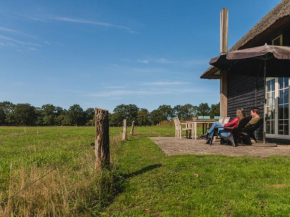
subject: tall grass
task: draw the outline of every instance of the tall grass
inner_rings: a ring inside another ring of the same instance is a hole
[[[151,149],[146,146],[143,147],[143,141],[138,139],[141,137],[154,136],[174,136],[174,127],[151,127],[138,127],[134,130],[137,136],[129,137],[129,141],[123,142],[120,141],[122,129],[121,127],[110,128],[111,168],[97,173],[94,168],[94,161],[95,159],[93,147],[89,144],[94,141],[95,133],[94,127],[30,127],[26,128],[16,127],[0,127],[0,202],[16,193],[52,170],[52,172],[31,186],[0,206],[0,216],[76,216],[97,216],[102,215],[111,204],[116,200],[116,196],[125,191],[128,185],[128,180],[133,177],[159,167],[159,163],[147,166],[147,154],[154,155],[157,148]],[[141,147],[135,152],[127,148],[129,143],[133,147]],[[129,163],[124,164],[124,158],[131,159]],[[135,172],[131,169],[136,167],[143,167]],[[141,156],[144,151],[145,155]],[[157,153],[160,155],[161,151]]]
[[[87,141],[87,146],[75,147],[80,146],[75,138],[68,139],[62,147],[55,148],[56,152],[54,152],[53,146],[48,149],[37,147],[38,139],[26,138],[31,142],[20,149],[25,150],[24,156],[10,156],[3,157],[1,167],[3,172],[0,177],[6,181],[2,186],[6,186],[6,190],[2,191],[0,195],[0,202],[12,196],[19,191],[45,175],[51,171],[48,175],[36,182],[31,186],[18,194],[0,206],[0,216],[77,216],[98,215],[102,208],[109,204],[121,188],[122,184],[122,180],[116,170],[113,161],[111,168],[97,173],[94,168],[94,152]],[[119,137],[111,137],[111,146],[112,152],[119,141]],[[2,134],[2,138],[7,138],[8,143],[13,140],[11,132],[7,134]],[[30,131],[34,128],[27,129],[31,137],[38,137]],[[7,162],[10,160],[9,170],[7,172]],[[81,142],[86,142],[86,140],[80,138]],[[66,135],[58,136],[56,137],[66,137]],[[26,141],[22,137],[21,142]],[[37,152],[43,152],[40,156]],[[25,136],[25,133],[20,136]],[[13,142],[14,145],[18,145]],[[10,147],[6,147],[6,150]]]

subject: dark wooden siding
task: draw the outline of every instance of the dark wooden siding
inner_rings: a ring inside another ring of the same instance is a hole
[[[244,108],[248,116],[250,115],[250,108],[257,106],[261,111],[261,117],[263,117],[264,89],[264,83],[263,78],[259,77],[258,78],[236,74],[232,74],[228,73],[228,116],[232,118],[236,116],[236,108]],[[258,131],[258,140],[262,139],[263,128],[261,127]],[[257,101],[255,105],[255,90],[257,86]]]
[[[283,45],[286,46],[290,46],[290,28],[288,29],[286,29],[283,33]]]
[[[247,114],[250,115],[250,109],[255,106],[255,89],[257,83],[257,102],[256,106],[261,109],[261,117],[264,117],[263,111],[264,101],[264,79],[261,77],[258,78],[235,74],[230,74],[229,72],[228,77],[228,116],[235,117],[236,109],[240,107],[246,109]],[[290,46],[290,24],[287,25],[269,35],[261,41],[253,46],[260,46],[266,44],[272,44],[272,40],[282,34],[283,34],[283,46]],[[259,140],[263,140],[262,139],[263,126],[258,131],[257,135]],[[282,143],[286,143],[289,144],[289,140],[283,140],[271,139],[271,141]]]

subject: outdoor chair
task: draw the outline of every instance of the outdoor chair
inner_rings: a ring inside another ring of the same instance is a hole
[[[259,118],[261,119],[254,125],[245,127],[238,133],[238,142],[242,143],[240,144],[252,145],[251,139],[253,139],[257,144],[257,140],[255,136],[254,132],[262,126],[263,122],[263,118]],[[244,134],[245,133],[247,134]]]
[[[234,136],[239,134],[239,132],[241,132],[244,127],[245,129],[246,124],[251,120],[251,117],[247,117],[243,119],[242,119],[239,124],[236,128],[232,127],[216,127],[214,131],[214,136],[219,136],[221,139],[221,144],[223,140],[229,141],[235,148],[237,145]],[[232,130],[232,133],[230,133],[229,137],[228,134],[222,133],[218,133],[218,129],[225,129]],[[211,145],[213,140],[212,139],[210,144]]]
[[[176,118],[173,118],[175,126],[175,137],[178,138],[178,136],[181,140],[182,135],[182,131],[186,131],[186,135],[188,135],[188,130],[192,136],[192,128],[188,128],[188,124],[184,123],[180,123],[180,121],[178,117],[174,117]]]

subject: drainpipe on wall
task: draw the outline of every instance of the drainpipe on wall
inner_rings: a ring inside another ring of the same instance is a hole
[[[223,54],[227,52],[228,50],[228,10],[227,8],[223,8],[220,13],[220,53]],[[227,71],[220,71],[220,116],[223,117],[227,117],[228,115],[228,103],[227,84]]]

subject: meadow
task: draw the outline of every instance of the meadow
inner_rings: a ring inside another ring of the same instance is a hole
[[[290,210],[290,158],[283,156],[259,157],[231,157],[215,155],[188,155],[166,156],[147,136],[174,136],[174,127],[136,127],[134,136],[129,137],[127,141],[120,141],[122,128],[110,128],[111,150],[112,167],[99,173],[94,171],[94,150],[89,144],[94,141],[95,132],[93,127],[0,127],[0,202],[5,200],[0,207],[0,216],[289,216]],[[8,201],[4,199],[16,193],[44,175],[47,175]]]

